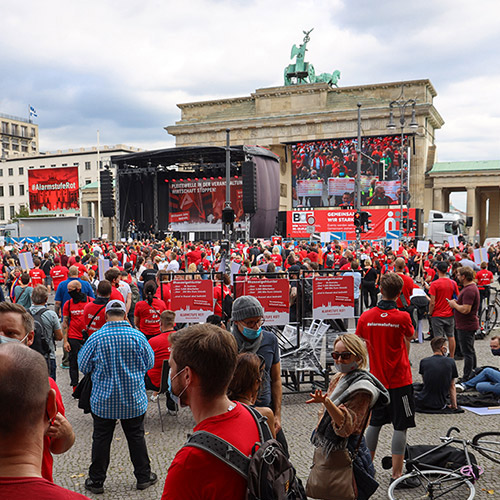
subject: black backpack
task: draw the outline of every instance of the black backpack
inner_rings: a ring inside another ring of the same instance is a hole
[[[43,324],[42,316],[45,312],[50,310],[46,307],[40,309],[34,314],[30,311],[28,312],[33,316],[34,322],[34,339],[31,348],[35,350],[44,356],[48,360],[50,355],[51,349],[51,343],[53,343],[52,336],[52,332]]]
[[[204,431],[198,431],[189,437],[184,446],[196,447],[206,451],[225,463],[247,480],[247,500],[306,500],[307,496],[300,480],[296,475],[296,471],[284,452],[280,443],[273,438],[267,423],[267,419],[251,407],[246,406],[256,421],[259,431],[260,442],[255,443],[250,457],[246,456],[231,444],[223,439],[211,433]]]
[[[327,255],[325,263],[325,268],[328,268],[333,269],[335,263],[334,254],[331,252],[330,251]]]

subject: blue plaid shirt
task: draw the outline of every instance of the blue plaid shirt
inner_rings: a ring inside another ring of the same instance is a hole
[[[148,403],[144,379],[146,372],[154,366],[154,353],[143,333],[133,328],[125,321],[112,321],[104,324],[102,328],[92,334],[81,349],[78,356],[79,369],[83,374],[91,373],[92,381],[92,389],[90,401],[92,413],[102,418],[115,419],[128,419],[138,417],[146,412]]]

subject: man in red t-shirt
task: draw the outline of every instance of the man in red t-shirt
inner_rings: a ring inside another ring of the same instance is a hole
[[[46,276],[44,272],[40,267],[41,263],[40,259],[36,258],[32,260],[35,267],[29,271],[29,274],[31,278],[31,286],[34,288],[39,285],[43,285],[45,280]]]
[[[68,293],[72,298],[63,305],[63,321],[62,325],[63,335],[63,346],[65,351],[69,353],[69,361],[70,383],[74,390],[78,383],[79,378],[78,361],[78,353],[84,342],[82,333],[86,326],[84,315],[84,307],[93,300],[81,291],[82,285],[78,280],[73,280],[68,285]]]
[[[430,299],[429,308],[429,313],[432,329],[432,333],[434,337],[442,336],[447,338],[449,343],[449,352],[451,359],[455,355],[456,343],[454,334],[455,328],[454,316],[453,311],[447,301],[458,297],[459,293],[457,283],[447,277],[448,264],[442,260],[436,264],[438,279],[432,281],[429,290]]]
[[[105,312],[105,307],[110,299],[111,290],[112,288],[110,283],[106,280],[99,281],[97,288],[97,296],[95,300],[86,304],[83,311],[84,323],[84,327],[89,337],[93,333],[101,328],[106,323]]]
[[[171,373],[171,392],[174,398],[178,398],[181,405],[190,407],[196,423],[194,431],[208,431],[231,443],[246,456],[250,455],[255,444],[259,439],[259,432],[256,422],[246,407],[237,402],[232,402],[227,396],[227,390],[236,365],[237,345],[231,333],[209,324],[199,324],[183,329],[181,333],[176,332],[170,335],[172,350],[169,362]],[[243,500],[246,496],[246,480],[220,460],[206,451],[198,448],[185,446],[179,450],[169,468],[165,483],[162,499],[167,500]]]
[[[14,335],[7,344],[0,345],[0,403],[0,420],[2,424],[0,435],[0,498],[7,499],[32,498],[61,500],[86,499],[83,495],[69,491],[54,484],[43,476],[43,459],[40,451],[49,435],[54,435],[58,430],[51,422],[58,422],[61,433],[65,432],[66,425],[61,418],[67,421],[59,412],[59,402],[54,388],[49,384],[47,365],[42,355],[16,341]],[[21,319],[18,334],[22,333]],[[11,387],[16,387],[17,391],[12,391]],[[20,319],[22,314],[16,314]]]
[[[405,268],[406,266],[404,258],[398,257],[394,263],[394,269],[396,273],[403,279],[403,288],[401,293],[396,302],[398,309],[403,309],[407,307],[410,303],[412,293],[415,285],[411,277],[405,274]],[[401,295],[405,299],[404,304]]]
[[[483,308],[483,303],[485,299],[489,296],[490,290],[490,286],[493,281],[494,277],[492,272],[487,269],[488,265],[487,262],[481,262],[480,266],[481,270],[476,273],[476,277],[477,285],[479,291],[480,297],[480,305],[478,313],[479,318],[481,316],[481,312]]]
[[[60,265],[61,262],[59,257],[54,257],[54,262],[55,266],[50,270],[50,274],[53,283],[54,291],[57,291],[58,286],[61,282],[66,280],[68,276],[68,267]]]
[[[400,295],[403,288],[403,280],[397,273],[385,273],[380,280],[380,290],[383,298],[375,307],[364,312],[359,319],[356,334],[366,340],[370,362],[370,372],[388,389],[391,400],[389,406],[373,410],[369,426],[366,432],[366,441],[373,458],[375,454],[380,430],[383,425],[392,423],[394,430],[392,440],[392,479],[399,478],[402,474],[407,429],[415,426],[412,377],[408,354],[411,339],[415,337],[410,315],[406,312],[397,310],[396,300]]]

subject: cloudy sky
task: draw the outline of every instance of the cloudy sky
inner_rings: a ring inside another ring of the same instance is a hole
[[[19,4],[0,0],[0,113],[27,117],[28,103],[37,108],[41,151],[91,146],[96,144],[96,129],[100,130],[101,144],[124,144],[146,148],[173,147],[174,141],[163,128],[181,118],[176,103],[247,95],[256,89],[282,84],[283,69],[289,62],[290,47],[302,41],[302,30],[314,28],[308,48],[308,59],[319,72],[342,71],[340,86],[429,78],[439,94],[434,103],[446,122],[437,135],[439,160],[499,159],[500,133],[500,31],[498,27],[500,4],[497,0],[421,0],[417,2],[405,0],[285,0],[188,0],[183,2],[167,0],[87,0],[83,2],[27,0]]]

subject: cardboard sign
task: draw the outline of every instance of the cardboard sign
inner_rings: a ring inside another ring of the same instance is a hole
[[[417,244],[417,252],[422,253],[427,253],[429,250],[429,242],[427,241],[418,241]]]
[[[355,316],[354,305],[354,276],[323,276],[313,278],[313,319],[329,319],[352,318]]]
[[[78,245],[75,243],[66,243],[65,246],[65,253],[67,256],[71,256],[71,251],[73,250],[77,256],[78,254]]]
[[[484,248],[474,249],[474,260],[476,264],[480,265],[482,261],[487,263],[489,261],[487,249],[483,247]]]
[[[49,253],[51,244],[50,241],[43,241],[41,245],[41,249],[43,254],[48,253]]]
[[[289,283],[288,279],[248,279],[244,285],[244,294],[258,298],[264,310],[264,315],[265,323],[269,325],[285,325],[289,323]]]
[[[98,261],[98,272],[99,280],[101,281],[105,279],[105,273],[110,267],[110,263],[109,259],[99,258]]]
[[[450,247],[455,248],[459,246],[458,236],[450,236],[449,235],[448,240]]]
[[[29,252],[20,252],[19,255],[20,264],[23,271],[27,272],[34,267],[32,254]]]
[[[205,322],[207,317],[213,313],[214,304],[213,291],[214,285],[212,280],[175,280],[171,282],[171,307],[176,313],[176,321],[180,323],[196,323]]]

